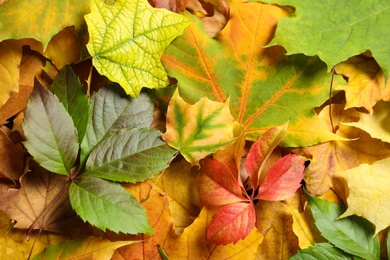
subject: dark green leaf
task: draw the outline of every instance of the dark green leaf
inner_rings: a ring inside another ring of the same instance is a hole
[[[352,256],[343,252],[332,245],[328,243],[320,243],[305,249],[301,250],[295,255],[288,259],[293,260],[330,260],[328,259],[337,260],[346,260],[353,259]]]
[[[96,178],[85,176],[71,183],[69,194],[70,201],[77,214],[84,220],[104,231],[108,229],[117,233],[122,232],[128,234],[146,233],[153,234],[153,231],[150,225],[144,209],[135,198],[120,185],[120,184],[103,180]]]
[[[134,129],[123,129],[112,135],[100,142],[92,152],[87,161],[85,175],[116,181],[137,182],[152,178],[153,175],[166,168],[177,151],[168,146],[160,137],[160,132],[156,130],[132,128]]]
[[[327,200],[315,198],[305,192],[306,197],[307,199],[317,227],[321,233],[326,239],[337,247],[348,253],[367,259],[379,259],[380,252],[379,245],[379,240],[377,236],[374,237],[375,230],[372,224],[367,220],[357,216],[352,216],[341,219],[337,219],[346,209],[344,205],[340,205],[328,202]]]
[[[57,97],[52,94],[49,90],[37,84],[32,93],[28,102],[25,112],[25,120],[22,127],[26,138],[24,144],[29,152],[41,166],[52,172],[65,175],[68,175],[76,160],[79,148],[77,140],[77,132],[71,118],[59,101]]]
[[[140,128],[149,127],[153,120],[153,111],[154,105],[146,94],[141,93],[138,98],[131,98],[125,94],[123,90],[116,84],[113,84],[102,89],[92,97],[90,114],[85,137],[81,145],[81,163],[83,163],[89,155],[93,148],[104,139],[123,128]]]
[[[89,101],[86,95],[86,91],[75,74],[71,66],[65,66],[59,73],[53,82],[49,89],[53,94],[57,96],[59,100],[64,106],[67,111],[71,116],[78,133],[78,139],[80,144],[84,136],[87,126],[89,111]]]

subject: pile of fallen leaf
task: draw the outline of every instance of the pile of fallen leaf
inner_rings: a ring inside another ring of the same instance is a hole
[[[390,185],[390,91],[388,86],[390,66],[389,4],[379,0],[372,3],[329,1],[274,0],[261,2],[184,0],[48,1],[18,1],[0,1],[0,195],[1,205],[0,254],[10,259],[74,258],[81,257],[101,259],[225,259],[229,258],[302,259],[306,257],[351,259],[356,256],[367,259],[386,258],[390,249],[388,230],[390,223],[389,203]],[[50,138],[39,134],[47,130],[47,122],[34,119],[34,115],[49,114],[57,110],[62,112],[48,116],[50,120],[69,123],[70,150],[64,145],[52,150],[43,148]],[[113,214],[120,206],[100,206],[101,198],[88,198],[115,187],[119,194],[131,194],[131,206],[140,210],[136,213]],[[60,166],[53,166],[52,153],[66,159]],[[126,153],[133,145],[136,152]],[[128,146],[124,139],[134,140]]]

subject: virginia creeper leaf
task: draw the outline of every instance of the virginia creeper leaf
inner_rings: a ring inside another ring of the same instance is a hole
[[[348,210],[340,217],[346,217],[352,215],[361,216],[373,223],[376,227],[375,233],[377,233],[390,225],[390,212],[389,208],[390,194],[390,174],[388,170],[390,165],[390,159],[386,158],[370,165],[366,164],[361,164],[360,166],[341,172],[336,172],[337,176],[343,177],[347,182],[349,193],[347,200],[348,204]]]
[[[320,231],[322,235],[337,247],[348,253],[367,259],[379,259],[380,250],[379,247],[379,240],[377,236],[374,237],[374,228],[372,224],[365,219],[355,216],[350,216],[349,218],[339,219],[338,218],[345,210],[345,206],[329,202],[326,200],[313,197],[305,192],[306,197],[313,215],[317,227]]]
[[[330,77],[326,72],[326,66],[318,58],[307,58],[302,55],[284,56],[282,47],[274,47],[266,49],[262,47],[270,41],[277,23],[277,19],[285,16],[289,13],[284,9],[275,6],[256,3],[248,3],[238,0],[233,0],[230,6],[230,20],[219,35],[217,39],[208,37],[198,19],[190,15],[191,24],[166,50],[162,60],[165,67],[170,76],[177,79],[181,96],[188,102],[194,103],[204,96],[214,101],[225,102],[229,96],[230,109],[234,118],[245,126],[247,130],[247,139],[254,141],[272,127],[282,125],[290,120],[287,136],[280,145],[286,146],[305,146],[339,138],[328,130],[316,116],[312,108],[320,105],[329,98],[329,87]],[[334,85],[340,84],[342,81],[339,77],[334,80]]]
[[[301,186],[301,182],[304,176],[304,159],[298,155],[292,154],[286,156],[282,158],[272,167],[263,180],[260,185],[256,199],[275,201],[284,200],[293,196],[296,190]]]
[[[77,239],[67,240],[61,243],[57,243],[51,244],[41,253],[32,256],[31,260],[52,259],[73,259],[77,258],[92,259],[110,259],[115,250],[120,247],[133,243],[137,243],[137,241],[112,241],[103,238],[90,236],[91,237],[75,238]]]
[[[275,37],[268,46],[281,45],[286,48],[288,54],[304,53],[309,56],[318,55],[328,66],[329,71],[336,64],[349,58],[364,52],[370,50],[384,72],[386,78],[389,78],[390,68],[390,52],[388,45],[390,39],[390,35],[387,29],[390,27],[390,21],[388,18],[390,14],[390,3],[386,1],[376,0],[372,2],[365,2],[363,5],[359,0],[340,3],[338,0],[327,1],[326,3],[307,0],[303,1],[285,0],[276,0],[264,1],[260,2],[276,3],[280,5],[287,5],[296,7],[296,13],[288,18],[281,19],[278,24]]]
[[[201,99],[193,105],[186,103],[180,96],[178,91],[176,90],[169,104],[167,115],[167,119],[166,132],[161,136],[170,146],[180,151],[184,158],[193,165],[199,165],[199,160],[216,151],[217,149],[234,141],[233,130],[235,122],[229,111],[229,101],[223,103],[211,101],[205,97]]]
[[[253,203],[234,203],[232,204],[226,205],[221,208],[214,214],[207,231],[207,240],[212,243],[220,245],[224,245],[230,243],[235,243],[244,238],[253,230],[255,226],[256,216],[255,209]]]
[[[86,95],[86,92],[83,87],[79,80],[76,76],[71,66],[67,66],[62,69],[54,80],[52,84],[49,89],[53,94],[57,96],[59,100],[64,106],[66,110],[70,115],[77,130],[79,143],[81,143],[85,133],[87,125],[89,112],[89,101]]]
[[[326,260],[330,259],[339,260],[353,260],[352,256],[343,252],[329,243],[320,243],[305,249],[301,250],[295,255],[292,257],[288,259],[290,260]]]
[[[118,83],[125,89],[126,93],[134,97],[138,96],[142,87],[155,88],[159,88],[167,86],[169,82],[165,71],[161,64],[160,59],[162,53],[166,47],[176,37],[181,34],[183,30],[188,24],[187,18],[164,9],[156,9],[150,6],[147,0],[117,0],[114,5],[107,5],[99,0],[93,0],[91,3],[91,13],[85,16],[89,32],[89,41],[87,45],[88,50],[93,58],[93,64],[100,73],[106,76],[111,80]]]
[[[282,126],[271,128],[258,139],[256,141],[251,147],[247,156],[246,163],[246,170],[248,174],[249,178],[249,187],[258,187],[259,183],[258,182],[259,175],[261,171],[262,164],[269,156],[286,135],[287,131],[288,124],[287,123]]]
[[[246,200],[243,195],[243,190],[231,170],[224,164],[214,159],[205,158],[201,163],[201,169],[196,182],[198,190],[199,197],[202,203],[212,206],[223,205],[244,201]]]
[[[2,17],[0,24],[0,41],[7,39],[11,39],[32,38],[36,39],[42,43],[44,49],[46,49],[48,43],[53,36],[66,27],[74,25],[78,31],[84,24],[83,15],[89,11],[89,0],[85,0],[79,1],[75,0],[55,1],[43,1],[39,2],[33,1],[15,0],[13,1],[8,1],[0,5],[0,17]]]
[[[103,88],[94,95],[91,100],[91,105],[87,128],[86,135],[81,144],[81,162],[84,162],[92,150],[104,139],[123,128],[140,128],[149,127],[153,120],[153,104],[146,94],[142,94],[137,98],[131,98],[125,95],[118,85],[113,84]]]
[[[71,118],[59,101],[57,97],[53,95],[50,91],[38,84],[37,84],[32,92],[25,111],[25,118],[23,128],[26,139],[24,144],[28,151],[41,166],[52,172],[65,175],[68,175],[77,158],[79,146],[77,140],[78,140],[77,133]]]
[[[169,163],[177,152],[160,139],[160,132],[156,130],[131,128],[133,129],[123,129],[107,138],[102,140],[91,153],[87,161],[86,166],[85,175],[116,181],[137,182],[152,178],[154,174],[168,167]]]
[[[145,233],[154,234],[149,222],[144,209],[134,197],[119,184],[92,177],[83,177],[72,182],[69,191],[69,196],[72,207],[81,218],[86,221],[104,231],[108,229],[116,233],[120,232],[130,234]]]

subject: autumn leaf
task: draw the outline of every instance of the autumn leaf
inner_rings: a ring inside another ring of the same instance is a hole
[[[36,39],[42,43],[44,49],[46,49],[48,43],[53,36],[66,27],[74,25],[78,31],[84,25],[83,15],[89,12],[89,0],[77,1],[71,0],[47,2],[40,2],[17,0],[15,1],[8,1],[0,5],[0,15],[2,18],[0,22],[0,41],[7,39],[13,39],[32,38]]]
[[[262,166],[264,162],[270,155],[277,146],[283,139],[286,136],[288,124],[287,123],[282,126],[273,128],[269,130],[260,137],[251,147],[247,156],[246,163],[246,170],[248,174],[249,180],[248,186],[252,187],[257,187],[259,184],[259,179],[261,171]]]
[[[223,103],[211,101],[206,98],[201,99],[193,105],[186,103],[180,96],[177,90],[173,96],[169,104],[167,115],[167,131],[161,136],[167,144],[176,149],[182,154],[187,161],[194,165],[199,165],[199,160],[214,152],[218,149],[234,141],[233,129],[235,122],[229,111],[229,101]]]
[[[159,88],[166,87],[169,82],[166,73],[161,64],[160,59],[162,53],[166,47],[176,37],[181,34],[183,29],[188,25],[188,21],[182,16],[163,9],[158,9],[152,8],[146,0],[117,0],[114,5],[107,5],[99,0],[93,0],[91,3],[91,13],[85,16],[89,32],[89,41],[87,45],[88,50],[93,58],[93,65],[100,73],[106,76],[111,80],[120,84],[128,94],[134,97],[138,96],[142,87],[155,88]],[[149,21],[147,24],[143,21]]]
[[[109,259],[117,248],[134,243],[136,243],[139,241],[117,241],[113,242],[103,238],[89,236],[91,237],[77,238],[72,240],[68,240],[61,243],[57,243],[51,244],[46,248],[44,252],[32,256],[31,260],[48,259],[75,259],[73,258]]]
[[[337,172],[336,174],[346,180],[348,185],[349,195],[347,199],[348,207],[341,217],[347,217],[353,215],[362,216],[371,222],[376,226],[375,233],[376,234],[390,225],[390,218],[387,204],[389,200],[390,192],[388,183],[390,178],[389,177],[388,169],[390,161],[390,159],[386,158],[370,165],[366,164],[362,164],[359,166],[343,172]]]
[[[358,122],[352,122],[344,123],[345,125],[357,127],[363,130],[368,133],[371,137],[375,138],[380,139],[384,142],[390,143],[390,128],[387,123],[389,120],[389,115],[388,111],[390,110],[390,102],[379,101],[373,108],[373,112],[372,115],[364,113],[359,113],[360,117]]]
[[[69,190],[69,197],[72,207],[81,218],[104,231],[107,229],[114,231],[115,233],[122,232],[128,234],[146,233],[153,234],[153,231],[149,223],[144,209],[132,195],[123,188],[120,184],[107,181],[92,177],[85,176],[71,183]]]
[[[235,244],[221,245],[208,244],[205,236],[207,227],[211,220],[214,212],[206,207],[204,207],[200,213],[198,218],[194,222],[194,223],[184,230],[183,234],[179,236],[169,237],[163,246],[165,253],[172,259],[181,259],[185,258],[190,259],[227,259],[233,256],[239,259],[247,259],[252,258],[263,239],[263,235],[254,229],[250,233],[245,239],[239,241]]]
[[[159,190],[159,192],[168,196],[168,201],[173,227],[175,229],[175,233],[179,235],[183,233],[184,229],[190,225],[196,218],[201,210],[199,198],[196,185],[194,185],[197,177],[195,167],[193,167],[186,160],[182,159],[181,161],[171,163],[169,167],[162,174],[157,176],[152,180],[155,185],[154,188]]]
[[[78,136],[71,118],[59,101],[57,97],[53,95],[50,91],[38,84],[34,89],[29,99],[25,113],[25,120],[23,126],[24,133],[26,137],[24,144],[28,151],[41,166],[53,172],[64,175],[68,175],[76,160],[78,153]]]
[[[308,1],[280,0],[261,1],[276,4],[294,6],[296,9],[296,14],[279,21],[275,37],[268,46],[281,45],[285,47],[288,54],[304,53],[306,55],[311,56],[318,55],[327,65],[329,70],[335,65],[353,56],[363,53],[367,50],[370,50],[384,72],[385,77],[388,78],[390,71],[390,52],[387,47],[390,36],[387,29],[390,25],[388,18],[390,3],[378,0],[377,1],[363,4],[359,1],[341,3],[336,0],[327,3]],[[337,5],[337,11],[334,10]],[[326,20],[322,19],[326,16]]]
[[[254,141],[272,127],[281,125],[290,120],[287,137],[283,141],[281,145],[286,146],[305,146],[340,138],[327,130],[325,125],[316,116],[312,108],[320,105],[329,97],[329,86],[330,78],[326,73],[326,69],[323,63],[315,58],[307,58],[301,55],[285,57],[281,48],[275,47],[265,49],[261,47],[268,43],[271,39],[278,19],[285,16],[289,13],[286,9],[274,6],[256,3],[244,3],[240,1],[233,1],[230,6],[230,19],[226,26],[216,38],[209,38],[197,18],[188,14],[191,24],[166,50],[162,59],[163,64],[170,76],[178,79],[178,85],[182,98],[189,102],[194,103],[205,96],[213,101],[225,102],[229,96],[230,111],[235,119],[247,128],[247,139]],[[334,84],[339,84],[343,81],[336,76]],[[306,127],[313,124],[317,127]]]
[[[7,134],[0,128],[0,156],[1,160],[0,169],[0,178],[7,178],[16,182],[23,173],[24,161],[24,150],[20,143],[14,144]]]
[[[359,56],[350,58],[346,61],[335,66],[335,70],[339,74],[345,75],[348,79],[348,83],[344,85],[338,85],[336,90],[344,90],[346,94],[346,109],[353,107],[364,107],[371,115],[373,112],[373,106],[381,99],[388,100],[390,93],[388,88],[386,88],[386,82],[382,71],[376,61],[371,57],[361,55]]]
[[[301,182],[304,176],[304,158],[294,154],[292,154],[282,158],[272,167],[263,180],[260,185],[256,199],[275,201],[285,200],[293,196],[297,189],[301,186]]]
[[[348,218],[338,219],[345,209],[344,205],[339,205],[326,201],[328,200],[313,197],[306,193],[305,193],[317,227],[320,231],[323,237],[329,240],[334,245],[348,253],[367,259],[379,259],[379,240],[376,236],[373,240],[374,232],[374,228],[372,224],[365,219],[356,216],[352,216]]]
[[[248,201],[248,199],[244,197],[243,193],[243,189],[240,185],[233,172],[224,164],[216,160],[212,160],[207,158],[202,161],[200,174],[198,174],[197,181],[198,193],[201,201],[206,205],[212,206],[216,206],[225,205],[238,202]]]

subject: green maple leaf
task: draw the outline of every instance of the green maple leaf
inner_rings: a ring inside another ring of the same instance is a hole
[[[160,88],[165,87],[168,83],[168,78],[165,71],[160,62],[160,58],[164,50],[170,43],[175,38],[180,35],[188,23],[187,19],[183,16],[168,11],[163,9],[156,9],[150,6],[147,0],[119,0],[113,5],[107,5],[98,0],[91,1],[91,13],[85,16],[88,27],[90,38],[87,48],[93,57],[93,64],[100,73],[106,76],[111,80],[118,83],[125,89],[126,93],[137,98],[142,87],[155,88]]]
[[[371,51],[374,57],[384,72],[386,78],[389,78],[390,68],[390,50],[389,46],[390,38],[390,34],[388,29],[390,26],[390,2],[381,0],[367,1],[339,1],[335,0],[327,1],[295,0],[270,0],[260,2],[275,3],[281,5],[287,5],[296,7],[296,13],[279,21],[275,37],[268,46],[281,45],[286,48],[288,54],[303,53],[309,56],[318,55],[327,65],[329,69],[340,62],[346,60],[350,57],[363,53],[367,50]]]
[[[33,38],[41,42],[44,49],[46,48],[48,43],[53,36],[66,27],[74,25],[76,30],[80,29],[85,23],[82,16],[89,12],[89,0],[84,0],[80,1],[76,0],[39,1],[33,1],[16,0],[12,1],[7,1],[0,5],[0,41],[7,39]]]

